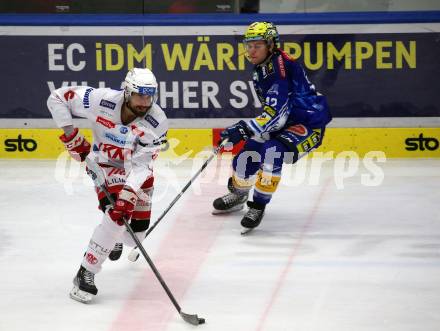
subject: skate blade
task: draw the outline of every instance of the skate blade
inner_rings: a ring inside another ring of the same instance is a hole
[[[79,302],[84,303],[86,304],[91,302],[94,296],[93,294],[81,290],[76,286],[74,286],[70,293],[70,298]]]
[[[240,234],[243,236],[247,235],[248,234],[254,230],[256,228],[243,228],[243,229]]]
[[[220,210],[214,209],[212,212],[213,215],[227,214],[233,212],[241,210],[244,208],[244,204],[240,204],[242,205],[238,205],[230,209],[226,210]]]
[[[127,257],[128,260],[132,262],[136,262],[139,257],[140,254],[139,253],[137,250],[133,249]]]

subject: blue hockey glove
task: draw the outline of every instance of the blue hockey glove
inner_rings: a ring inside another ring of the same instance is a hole
[[[252,132],[248,127],[244,120],[242,120],[237,123],[229,127],[228,127],[223,131],[222,131],[220,135],[222,140],[226,139],[234,145],[238,143],[242,140],[246,140],[250,138],[252,136]]]

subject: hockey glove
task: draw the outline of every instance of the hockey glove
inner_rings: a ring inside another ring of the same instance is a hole
[[[226,139],[234,145],[238,143],[242,140],[246,140],[250,138],[252,136],[252,132],[248,127],[245,121],[242,120],[237,123],[227,128],[223,131],[222,131],[220,135],[222,140]]]
[[[64,143],[65,147],[73,159],[81,162],[85,160],[90,151],[91,146],[90,145],[85,138],[79,131],[76,127],[73,132],[67,136],[64,134],[58,138]]]
[[[113,221],[119,225],[124,225],[123,219],[128,221],[131,217],[138,197],[134,191],[130,188],[125,185],[119,194],[114,206],[110,209],[108,213],[110,217]]]

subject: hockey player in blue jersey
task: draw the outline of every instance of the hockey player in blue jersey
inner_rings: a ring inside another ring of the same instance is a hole
[[[279,36],[275,25],[269,22],[255,22],[248,27],[244,37],[244,42],[248,60],[254,65],[253,74],[254,87],[263,107],[261,115],[247,122],[242,120],[221,132],[221,139],[226,139],[235,145],[242,140],[246,141],[244,147],[234,158],[232,163],[233,173],[227,184],[229,193],[215,200],[213,214],[218,214],[241,210],[246,202],[249,208],[241,222],[242,227],[249,229],[257,227],[263,218],[265,207],[270,201],[280,181],[283,163],[295,163],[303,153],[307,153],[321,145],[326,125],[332,120],[325,97],[317,92],[314,86],[308,79],[302,65],[280,49]],[[254,187],[253,201],[247,201],[251,187]]]

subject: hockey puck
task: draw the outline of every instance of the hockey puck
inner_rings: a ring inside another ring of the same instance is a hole
[[[198,320],[199,324],[205,324],[205,319],[203,318],[199,318]]]
[[[139,252],[136,251],[138,250],[133,249],[129,254],[127,257],[129,261],[133,262],[137,261],[137,260],[139,257]]]

